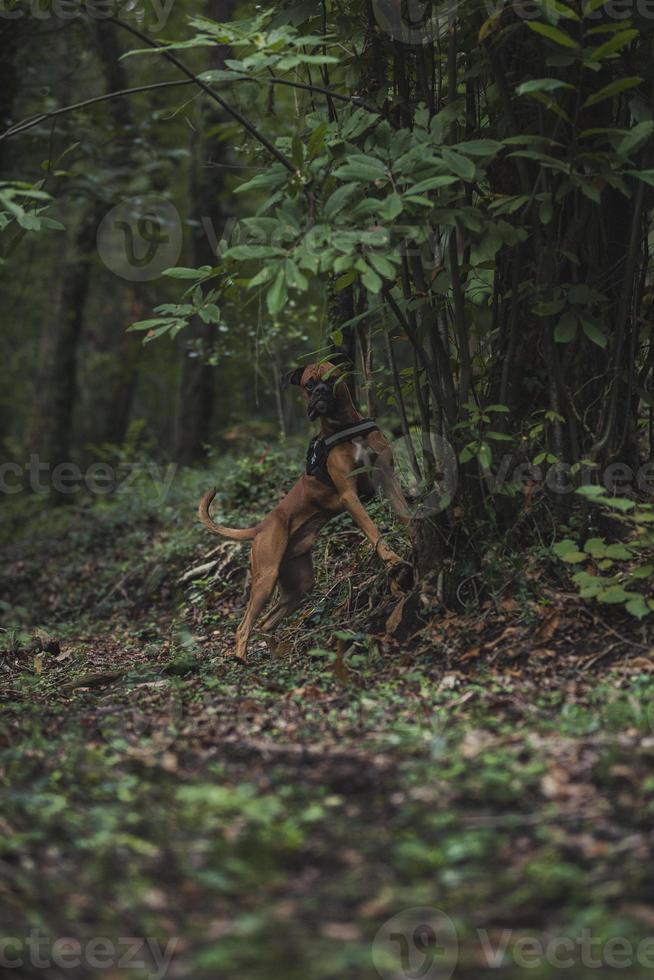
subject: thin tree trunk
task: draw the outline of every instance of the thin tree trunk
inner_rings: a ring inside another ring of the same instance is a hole
[[[214,265],[216,261],[214,242],[220,240],[226,219],[225,210],[220,198],[224,188],[224,169],[218,165],[226,161],[226,145],[215,137],[197,141],[191,180],[191,197],[196,224],[193,233],[193,261],[196,267],[203,265]],[[204,458],[211,437],[214,402],[215,371],[203,356],[189,357],[189,349],[185,346],[178,398],[174,453],[175,458],[179,464],[191,464]],[[190,335],[202,351],[210,348],[215,332],[215,327],[197,319],[190,325]],[[235,5],[234,0],[209,0],[207,15],[218,22],[225,22],[231,18]],[[227,50],[218,45],[211,50],[209,67],[214,69],[223,68]],[[221,115],[208,109],[204,121],[205,128],[213,127],[221,121]],[[209,223],[215,235],[208,237],[206,229]]]
[[[51,468],[60,463],[69,461],[72,453],[71,439],[73,411],[77,395],[77,351],[82,329],[85,306],[89,288],[89,264],[93,256],[99,215],[98,205],[94,202],[85,209],[67,260],[58,272],[61,283],[57,299],[45,324],[41,339],[34,411],[32,419],[30,442],[31,450],[39,455],[41,462],[49,464]]]

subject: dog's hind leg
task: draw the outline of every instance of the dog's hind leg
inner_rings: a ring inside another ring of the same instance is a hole
[[[274,520],[261,530],[253,542],[252,553],[252,581],[249,599],[245,614],[236,632],[236,656],[245,661],[247,654],[247,644],[256,620],[269,600],[276,586],[280,567],[280,563],[288,542],[288,531],[282,520]]]
[[[314,576],[311,551],[293,557],[284,559],[279,570],[279,576],[280,596],[279,600],[266,616],[260,627],[263,632],[270,632],[285,618],[297,609],[302,603],[306,594],[312,590],[314,585]]]

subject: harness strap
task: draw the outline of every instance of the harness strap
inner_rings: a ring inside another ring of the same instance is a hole
[[[327,458],[331,449],[336,445],[378,429],[376,423],[371,419],[364,419],[325,438],[317,436],[311,440],[307,454],[306,470],[307,474],[315,477],[328,486],[335,487],[327,469]]]
[[[348,441],[352,438],[358,435],[362,435],[378,429],[378,427],[372,419],[363,419],[359,422],[339,431],[327,437],[323,441],[327,450],[342,442]]]

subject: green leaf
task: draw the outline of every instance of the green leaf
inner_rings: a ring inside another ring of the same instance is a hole
[[[532,308],[533,313],[538,316],[549,316],[560,312],[565,304],[565,300],[563,298],[554,300],[538,302]]]
[[[175,267],[164,270],[161,274],[167,277],[179,279],[196,279],[206,278],[207,274],[211,272],[211,266],[203,266],[197,269],[182,267]]]
[[[603,44],[591,51],[589,56],[592,60],[599,61],[604,58],[615,54],[632,41],[639,36],[639,31],[635,29],[627,29],[615,35]]]
[[[606,547],[606,557],[611,559],[620,560],[628,560],[632,558],[633,554],[627,547],[622,544],[613,544]]]
[[[511,158],[515,157],[528,159],[532,159],[540,163],[544,166],[568,174],[568,167],[562,161],[550,155],[532,150],[524,150],[520,151],[515,151],[507,156]]]
[[[240,245],[230,248],[225,251],[224,256],[238,261],[244,261],[252,259],[257,259],[274,257],[282,254],[282,250],[276,247],[265,245],[254,245]]]
[[[386,220],[391,221],[400,214],[403,208],[402,198],[395,191],[381,202],[381,206],[379,210],[380,216]]]
[[[576,542],[571,539],[564,539],[555,543],[552,548],[553,552],[559,557],[566,553],[578,550]]]
[[[247,288],[254,288],[267,282],[272,278],[274,271],[274,267],[270,265],[264,265],[256,275],[248,281]]]
[[[654,121],[648,120],[639,123],[631,129],[626,137],[618,144],[617,151],[621,156],[628,156],[643,145],[651,136],[654,131]]]
[[[365,256],[369,262],[382,277],[389,279],[395,279],[396,271],[391,262],[385,257],[374,252],[370,252]]]
[[[170,322],[169,318],[152,318],[132,323],[127,329],[127,332],[145,331],[150,330],[163,324],[167,324]]]
[[[586,108],[638,86],[644,81],[642,77],[636,76],[617,80],[605,86],[598,91],[587,98],[581,108]]]
[[[569,83],[564,82],[559,79],[549,78],[539,78],[530,80],[520,84],[516,90],[516,95],[521,96],[528,95],[537,92],[550,92],[562,88],[571,89],[574,87]]]
[[[373,269],[366,265],[363,271],[361,277],[364,286],[372,293],[380,293],[383,284],[382,280]]]
[[[486,437],[498,441],[504,441],[513,442],[515,437],[507,434],[494,431],[486,431],[485,434]]]
[[[325,137],[329,127],[328,123],[326,121],[319,124],[311,134],[308,141],[308,155],[309,159],[314,159],[324,147],[325,143]]]
[[[284,268],[280,266],[276,276],[266,295],[266,302],[269,313],[273,316],[280,312],[286,302],[287,296]]]
[[[352,196],[358,189],[357,184],[351,183],[339,187],[330,196],[324,206],[323,212],[326,218],[331,218],[341,210]]]
[[[306,290],[309,284],[307,279],[293,260],[289,259],[284,262],[284,272],[287,285],[291,288],[302,292]]]
[[[630,175],[646,183],[651,186],[654,186],[654,170],[645,170],[643,171],[629,171]]]
[[[405,188],[405,193],[413,195],[450,185],[457,182],[457,178],[450,175],[436,176],[420,181],[414,185],[410,185]]]
[[[635,502],[626,498],[608,497],[604,497],[601,501],[602,504],[621,512],[626,512],[631,510],[635,507]]]
[[[583,496],[592,498],[605,497],[606,493],[606,489],[602,486],[594,484],[590,484],[579,487],[576,491],[576,493]]]
[[[458,152],[475,156],[488,156],[495,155],[503,149],[503,144],[497,140],[491,139],[481,139],[477,140],[465,141],[457,144],[452,148]]]
[[[466,181],[472,181],[475,176],[475,165],[466,157],[461,155],[444,146],[441,151],[443,159],[454,174]]]
[[[650,614],[650,610],[644,599],[640,596],[637,598],[633,598],[625,603],[625,610],[640,620]]]
[[[555,328],[554,333],[554,340],[558,343],[567,343],[575,339],[577,331],[577,320],[574,314],[567,312],[561,318]]]
[[[584,334],[594,343],[601,348],[606,348],[608,342],[605,334],[599,325],[582,317],[581,319],[581,323]]]
[[[603,6],[606,2],[606,0],[589,0],[584,4],[583,11],[583,15],[586,16],[591,13]]]
[[[490,447],[486,442],[482,442],[479,447],[477,454],[480,465],[485,469],[490,468],[492,461],[492,452]]]
[[[598,601],[608,604],[617,604],[627,602],[630,598],[630,594],[625,589],[618,585],[614,585],[598,593],[597,597]]]
[[[577,550],[566,553],[560,556],[565,563],[572,564],[577,564],[583,561],[586,561],[588,556],[583,552]]]
[[[632,579],[644,579],[650,577],[654,572],[654,565],[650,564],[646,564],[638,567],[631,572],[630,577]]]
[[[334,284],[335,291],[340,291],[346,288],[354,282],[356,278],[356,273],[353,268],[338,278]]]
[[[606,551],[606,542],[601,538],[590,538],[585,543],[584,550],[593,557],[597,558],[601,558],[605,557]]]
[[[242,193],[246,191],[265,188],[265,189],[278,188],[284,185],[289,177],[288,171],[280,164],[273,164],[263,173],[258,174],[246,182],[235,188],[235,193]]]
[[[565,32],[559,28],[537,21],[529,21],[527,25],[534,32],[558,44],[567,48],[575,49],[579,48],[579,44]]]
[[[359,182],[366,182],[382,180],[388,182],[388,174],[386,166],[383,162],[371,156],[357,155],[352,155],[347,162],[334,172],[334,175],[342,179],[353,180]]]
[[[555,21],[560,17],[573,20],[579,22],[580,18],[578,14],[570,8],[557,0],[540,0],[540,5],[543,7],[546,14],[550,14]]]

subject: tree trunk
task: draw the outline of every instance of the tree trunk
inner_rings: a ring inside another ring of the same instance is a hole
[[[115,275],[100,264],[92,272],[90,314],[84,328],[85,354],[85,374],[80,379],[83,403],[78,425],[81,445],[119,444],[124,441],[129,419],[138,363],[142,350],[140,337],[126,332],[130,323],[146,315],[141,286],[137,283],[117,289]],[[106,166],[117,175],[112,187],[114,202],[122,197],[121,184],[131,176],[133,139],[135,131],[130,99],[113,99],[106,104],[111,118],[112,138],[106,150]],[[108,92],[129,88],[129,80],[121,58],[123,52],[113,25],[103,22],[96,27],[97,48]],[[112,205],[110,199],[104,207]]]
[[[191,464],[204,458],[211,435],[214,404],[215,371],[207,362],[204,353],[211,345],[215,330],[213,326],[196,319],[189,327],[190,338],[200,356],[190,356],[193,348],[188,343],[183,349],[183,360],[178,400],[174,455],[179,464]],[[227,215],[221,198],[224,188],[224,164],[228,156],[226,144],[214,137],[197,140],[191,176],[191,198],[196,222],[193,232],[193,262],[196,267],[216,264],[215,242],[221,239]],[[210,18],[219,22],[225,22],[231,18],[235,5],[234,0],[210,0],[207,13]],[[218,45],[211,50],[209,67],[216,70],[223,67],[228,50]],[[223,120],[221,115],[207,106],[203,118],[203,129],[212,129]]]
[[[34,413],[32,421],[30,443],[32,451],[38,454],[42,463],[47,463],[51,468],[71,459],[71,438],[73,411],[77,394],[77,351],[84,318],[84,310],[89,288],[89,264],[94,254],[96,234],[100,212],[98,203],[86,207],[62,268],[56,271],[60,284],[41,338]]]

